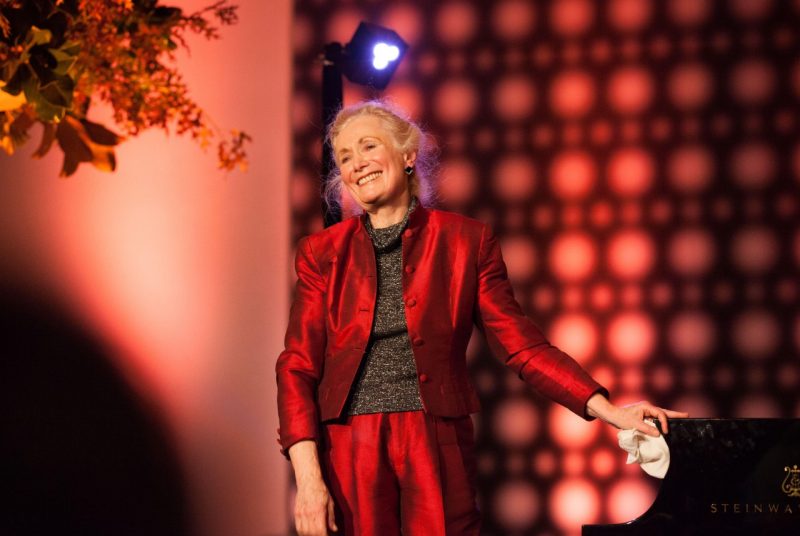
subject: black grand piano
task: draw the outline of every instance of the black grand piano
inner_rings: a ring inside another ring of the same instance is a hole
[[[639,535],[655,536],[680,535],[800,535],[800,419],[677,419],[668,421],[670,433],[664,436],[670,449],[670,465],[654,503],[642,516],[626,523],[603,525],[583,525],[582,536]]]

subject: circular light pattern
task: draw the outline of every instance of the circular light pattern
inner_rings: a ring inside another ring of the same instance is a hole
[[[549,450],[541,450],[536,454],[532,465],[535,472],[539,475],[545,478],[551,477],[555,472],[557,468],[557,463],[555,454]]]
[[[771,269],[776,263],[779,252],[779,244],[772,231],[766,227],[752,226],[740,230],[732,237],[732,260],[737,268],[748,274],[761,274]]]
[[[622,374],[620,384],[625,392],[630,392],[637,393],[641,392],[642,386],[644,382],[644,378],[641,367],[637,366],[632,367],[626,367]]]
[[[624,478],[614,483],[607,492],[606,499],[606,509],[610,523],[622,523],[636,519],[648,509],[654,502],[656,493],[653,487],[641,478]]]
[[[443,162],[440,171],[440,178],[437,189],[443,200],[447,204],[451,206],[461,206],[467,204],[475,197],[478,186],[478,179],[476,170],[472,161],[464,158],[453,158]]]
[[[585,198],[595,186],[597,175],[596,162],[586,151],[576,150],[567,150],[556,155],[551,163],[550,170],[550,184],[553,191],[557,196],[565,200],[577,200]]]
[[[557,114],[569,119],[584,117],[594,106],[596,89],[594,80],[587,72],[580,70],[567,70],[554,76],[550,87],[549,96],[551,107]]]
[[[536,183],[536,170],[532,159],[525,155],[512,155],[501,158],[494,169],[492,183],[495,193],[499,199],[511,203],[527,200],[532,196]]]
[[[556,0],[551,4],[550,17],[550,24],[555,31],[563,36],[574,37],[584,33],[590,28],[594,21],[595,13],[595,4],[590,0]]]
[[[572,450],[565,453],[562,459],[562,471],[567,476],[577,476],[583,474],[585,471],[586,462],[584,457],[581,453],[574,450]]]
[[[765,18],[772,10],[773,4],[772,0],[730,0],[727,4],[730,8],[732,13],[737,17],[745,21],[751,22]]]
[[[715,162],[710,150],[704,146],[693,144],[689,144],[677,148],[668,159],[667,172],[671,184],[677,189],[684,193],[695,194],[707,189],[711,182],[715,171]]]
[[[500,2],[495,2],[492,14],[492,21],[494,29],[498,37],[509,40],[517,40],[528,36],[534,30],[536,19],[533,4],[525,0],[504,0]]]
[[[609,0],[606,2],[608,10],[608,18],[613,26],[622,31],[640,31],[649,23],[652,16],[653,6],[650,0]]]
[[[641,312],[626,312],[615,315],[609,322],[607,333],[608,350],[612,357],[620,363],[633,365],[642,363],[650,357],[655,348],[657,333],[654,323],[649,316]]]
[[[752,309],[741,313],[734,319],[731,334],[735,351],[746,358],[753,360],[762,360],[768,357],[774,352],[778,345],[780,337],[780,329],[778,323],[773,314],[765,310]]]
[[[365,15],[361,11],[350,8],[345,8],[336,11],[329,19],[326,30],[326,42],[334,42],[345,43],[349,42],[361,21],[366,19]]]
[[[578,533],[583,525],[597,522],[600,510],[600,498],[597,490],[588,480],[581,478],[570,478],[559,481],[551,490],[549,500],[551,517],[559,529],[571,533]]]
[[[608,227],[614,221],[614,211],[610,203],[603,201],[598,201],[591,206],[590,213],[590,221],[595,227],[602,228]]]
[[[637,114],[646,110],[651,104],[654,94],[654,82],[649,72],[645,68],[634,66],[620,67],[610,75],[608,86],[608,100],[612,107],[621,114]]]
[[[685,26],[690,27],[699,25],[708,19],[713,6],[712,0],[670,0],[665,6],[674,22],[681,26]]]
[[[796,180],[800,181],[800,144],[796,144],[794,148],[792,155],[791,166]]]
[[[778,404],[773,397],[765,394],[746,395],[740,399],[736,405],[734,412],[735,417],[740,418],[774,418],[782,416],[781,410]]]
[[[608,310],[613,305],[614,297],[614,293],[610,285],[602,283],[596,285],[591,289],[590,300],[593,308],[599,311]]]
[[[777,380],[781,387],[788,391],[789,390],[796,390],[800,382],[800,370],[795,364],[785,364],[779,369],[777,376]]]
[[[514,121],[527,118],[532,113],[536,99],[536,92],[531,80],[528,76],[518,75],[513,75],[501,79],[496,85],[493,92],[493,107],[499,117],[507,121]]]
[[[716,332],[714,323],[707,313],[699,311],[688,311],[677,314],[672,320],[667,328],[667,340],[673,353],[685,361],[697,361],[707,357],[714,348],[716,336]]]
[[[534,245],[528,236],[513,236],[509,237],[504,237],[501,241],[501,248],[504,260],[508,271],[508,275],[511,281],[516,284],[526,281],[532,277],[537,265],[537,259],[536,250]]]
[[[795,232],[793,243],[793,247],[794,257],[796,264],[800,265],[800,229]]]
[[[524,481],[514,481],[501,486],[495,493],[493,503],[495,513],[499,522],[508,530],[524,530],[534,524],[538,517],[541,509],[539,495],[533,485]]]
[[[551,271],[563,281],[576,282],[586,278],[595,270],[597,253],[595,243],[589,235],[581,232],[567,232],[559,235],[554,239],[549,249],[548,260]]]
[[[539,416],[536,407],[528,400],[521,398],[513,398],[503,402],[496,411],[493,421],[494,432],[497,438],[508,447],[515,448],[522,448],[530,445],[536,437],[539,429]]]
[[[800,97],[800,59],[795,62],[791,78],[791,82],[794,89],[796,95]]]
[[[707,67],[697,62],[680,64],[673,69],[669,76],[668,85],[668,94],[675,107],[685,111],[694,111],[706,104],[709,100],[713,91],[713,76]]]
[[[605,479],[613,475],[617,467],[617,461],[618,453],[614,452],[607,448],[599,448],[591,455],[590,462],[591,469],[594,476],[600,479]]]
[[[408,4],[392,4],[384,11],[379,23],[384,26],[392,29],[407,43],[412,46],[418,43],[421,34],[423,23],[421,19],[421,14],[418,8]]]
[[[659,392],[667,391],[673,388],[675,381],[673,370],[671,366],[661,365],[652,369],[650,380],[652,387]]]
[[[289,184],[290,188],[289,190],[290,202],[293,211],[297,213],[304,213],[312,208],[319,208],[319,180],[316,175],[303,168],[296,167]]]
[[[292,22],[292,42],[293,50],[295,55],[301,55],[307,52],[313,44],[313,38],[314,28],[312,23],[309,18],[299,14],[296,14]]]
[[[548,332],[550,342],[572,357],[579,363],[583,365],[590,361],[596,351],[598,343],[598,332],[595,323],[586,314],[561,314],[553,321]]]
[[[478,22],[478,16],[474,7],[470,2],[462,1],[450,1],[441,5],[437,13],[435,23],[436,33],[437,39],[447,45],[456,46],[463,45],[473,38]]]
[[[672,406],[672,409],[689,413],[690,418],[718,417],[719,414],[714,404],[707,396],[699,394],[690,394],[678,398]]]
[[[435,104],[433,111],[441,122],[457,126],[465,124],[473,118],[478,104],[477,95],[474,85],[469,80],[459,79],[448,79],[437,88],[434,96]]]
[[[742,60],[731,72],[730,87],[733,97],[742,104],[755,105],[764,103],[772,94],[774,90],[776,77],[773,67],[766,60],[755,58]]]
[[[595,439],[599,431],[598,420],[588,423],[562,406],[553,404],[550,407],[547,420],[549,437],[557,444],[565,448],[576,449],[582,449],[588,447]]]
[[[417,119],[423,116],[423,98],[418,88],[409,83],[396,81],[387,88],[384,93],[384,98],[407,112],[410,117]]]
[[[655,172],[655,164],[651,155],[642,149],[634,147],[628,147],[616,151],[611,155],[608,166],[608,178],[611,189],[620,196],[640,196],[650,189],[654,180]]]
[[[671,267],[678,273],[684,276],[700,276],[706,274],[714,263],[716,255],[716,247],[713,238],[709,232],[701,228],[682,229],[674,234],[668,244],[667,255]]]
[[[611,271],[621,279],[641,279],[649,273],[655,262],[655,245],[651,237],[645,232],[638,230],[624,230],[616,233],[610,238],[607,253],[607,263]]]
[[[731,156],[731,173],[734,179],[740,186],[751,189],[761,189],[767,186],[774,178],[777,167],[777,158],[773,149],[762,142],[751,142],[738,147]]]
[[[293,130],[298,133],[308,130],[314,123],[312,120],[313,106],[311,97],[308,93],[296,89],[292,97],[291,120]]]

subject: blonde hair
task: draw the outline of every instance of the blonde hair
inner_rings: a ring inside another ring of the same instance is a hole
[[[424,131],[399,108],[384,100],[371,100],[361,102],[341,109],[327,128],[326,140],[332,148],[336,138],[350,121],[357,117],[368,115],[376,117],[381,120],[390,136],[390,140],[398,152],[405,154],[416,152],[414,170],[409,177],[409,192],[418,198],[422,205],[429,206],[435,202],[435,191],[433,185],[438,164],[438,149],[434,139]],[[327,178],[327,186],[323,194],[326,205],[333,209],[341,208],[342,180],[338,167],[333,167]]]

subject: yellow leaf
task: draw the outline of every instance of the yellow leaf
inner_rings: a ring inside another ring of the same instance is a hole
[[[1,89],[6,85],[4,81],[0,81],[0,112],[14,110],[26,103],[24,92],[21,92],[16,96],[11,95],[3,90]]]

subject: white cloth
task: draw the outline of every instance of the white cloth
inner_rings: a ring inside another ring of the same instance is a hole
[[[628,453],[626,464],[638,463],[646,473],[657,478],[663,479],[669,467],[670,457],[669,449],[662,435],[656,437],[650,436],[634,429],[619,431],[617,435],[620,447]],[[648,424],[655,426],[655,424],[648,420]]]

